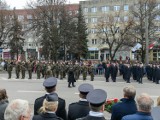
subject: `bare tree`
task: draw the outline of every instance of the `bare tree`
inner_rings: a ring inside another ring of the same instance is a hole
[[[132,43],[132,39],[130,38],[129,31],[131,30],[134,23],[133,20],[128,17],[128,19],[126,21],[121,19],[123,18],[120,16],[121,11],[118,11],[120,12],[110,15],[103,15],[105,16],[101,17],[101,21],[99,22],[95,28],[97,29],[97,36],[101,41],[99,45],[102,46],[100,45],[106,44],[108,46],[110,59],[113,60],[115,56],[116,52],[124,46],[129,46],[134,43]]]
[[[142,62],[144,62],[145,58],[145,48],[148,47],[145,43],[146,42],[145,35],[146,28],[145,23],[146,19],[148,19],[148,28],[147,28],[149,32],[148,34],[150,41],[154,39],[155,41],[158,37],[159,39],[159,34],[156,33],[156,32],[159,27],[158,25],[157,27],[157,20],[160,20],[160,8],[159,8],[156,0],[138,0],[131,8],[131,13],[135,21],[134,25],[133,30],[131,33],[132,37],[134,37],[134,39],[142,45],[142,48],[141,48],[139,53],[142,59]]]
[[[5,41],[7,37],[8,33],[10,29],[10,19],[8,19],[7,15],[9,15],[9,10],[7,10],[8,8],[8,6],[5,1],[0,1],[0,46],[2,46],[2,45]]]

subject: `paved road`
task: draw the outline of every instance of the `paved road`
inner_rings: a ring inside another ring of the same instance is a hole
[[[77,89],[80,84],[85,83],[89,83],[95,86],[93,87],[96,88],[100,88],[105,90],[106,92],[107,90],[107,97],[110,98],[122,98],[123,96],[123,91],[122,91],[124,87],[130,84],[135,86],[137,91],[137,95],[138,95],[143,92],[145,92],[151,95],[154,100],[160,95],[159,93],[160,89],[160,85],[155,84],[149,81],[144,78],[144,82],[143,84],[139,84],[132,80],[131,79],[131,83],[126,83],[122,80],[121,76],[119,77],[117,77],[117,81],[116,83],[110,82],[105,82],[105,80],[103,76],[97,76],[95,77],[95,81],[90,81],[89,78],[90,78],[88,75],[88,79],[85,81],[82,80],[82,76],[76,83],[76,87],[72,88],[68,88],[67,85],[67,81],[66,79],[62,80],[58,80],[57,91],[58,95],[66,100],[66,110],[69,104],[78,100],[79,99],[78,95],[78,91]],[[32,107],[33,107],[34,101],[37,97],[41,96],[46,93],[45,92],[43,86],[42,86],[44,79],[36,79],[36,75],[34,74],[32,80],[27,79],[28,77],[28,73],[26,76],[26,79],[15,79],[15,75],[12,76],[12,79],[7,80],[8,76],[6,72],[1,72],[0,75],[0,88],[4,88],[6,89],[10,100],[18,98],[24,99],[28,100],[31,106]],[[108,118],[110,118],[110,113],[109,115],[106,111],[104,115]]]

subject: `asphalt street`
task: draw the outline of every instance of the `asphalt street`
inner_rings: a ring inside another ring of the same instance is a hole
[[[67,79],[59,80],[58,79],[57,89],[58,90],[56,90],[59,96],[66,100],[66,109],[67,109],[69,104],[73,102],[75,102],[79,100],[78,91],[77,89],[80,84],[85,83],[89,83],[93,85],[97,90],[97,88],[104,89],[107,93],[107,97],[108,99],[113,98],[117,98],[119,99],[123,97],[123,88],[128,85],[132,85],[135,86],[137,93],[138,96],[141,93],[149,93],[154,100],[156,105],[156,100],[158,96],[160,96],[159,92],[160,90],[160,84],[158,84],[158,85],[149,81],[145,78],[143,80],[143,84],[139,84],[133,80],[131,80],[131,83],[127,83],[124,81],[123,81],[121,76],[117,77],[117,81],[118,82],[114,83],[110,80],[110,82],[105,82],[105,79],[102,74],[101,76],[95,76],[95,80],[94,81],[90,81],[90,77],[88,75],[86,81],[82,81],[82,75],[79,80],[75,83],[76,87],[70,88],[67,87],[68,83],[67,84]],[[33,111],[34,100],[39,97],[45,94],[45,89],[44,91],[43,83],[44,79],[36,79],[36,74],[33,74],[33,79],[29,80],[28,78],[28,74],[26,74],[26,78],[25,79],[14,79],[16,78],[14,73],[13,72],[12,79],[8,79],[8,75],[7,72],[0,72],[0,88],[5,88],[9,97],[9,101],[19,98],[28,100]],[[105,115],[107,119],[110,118],[110,113],[109,115],[106,111],[105,114]]]

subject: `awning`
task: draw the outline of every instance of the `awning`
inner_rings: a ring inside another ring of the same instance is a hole
[[[89,47],[88,50],[91,51],[98,51],[100,49],[96,48]]]

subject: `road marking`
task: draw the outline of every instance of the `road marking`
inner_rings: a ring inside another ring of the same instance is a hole
[[[160,96],[149,96],[152,98],[158,98]]]
[[[79,95],[79,93],[74,93],[77,95]]]
[[[16,92],[23,93],[45,93],[45,91],[27,91],[23,90],[19,90]]]

